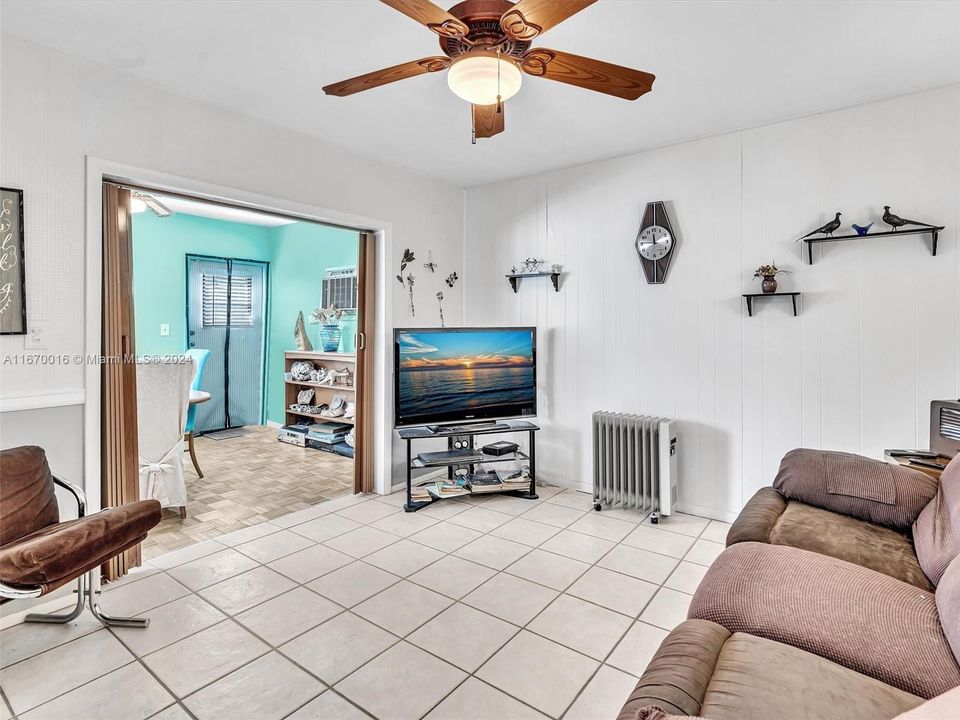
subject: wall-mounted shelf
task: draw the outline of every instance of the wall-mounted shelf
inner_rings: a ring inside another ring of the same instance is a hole
[[[801,293],[799,292],[777,292],[775,293],[760,293],[742,294],[746,301],[748,312],[748,316],[753,317],[753,299],[758,298],[791,297],[793,309],[793,315],[797,317],[797,299]]]
[[[804,238],[803,241],[807,244],[808,256],[808,264],[813,265],[812,248],[814,243],[829,242],[838,242],[864,239],[883,236],[900,236],[930,233],[932,242],[931,245],[932,255],[936,257],[939,232],[945,229],[945,226],[934,226],[932,227],[917,227],[904,230],[869,233],[862,235],[857,234],[815,238]]]
[[[534,273],[523,273],[507,274],[506,276],[514,292],[517,293],[518,289],[519,280],[523,278],[528,278],[549,277],[553,284],[555,291],[559,292],[559,281],[561,272],[536,272]]]

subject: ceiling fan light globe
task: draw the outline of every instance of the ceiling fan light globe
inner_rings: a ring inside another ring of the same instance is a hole
[[[448,84],[452,92],[462,99],[476,105],[493,105],[500,100],[505,101],[515,95],[522,85],[522,73],[515,63],[505,59],[490,55],[471,55],[455,60],[448,70]]]

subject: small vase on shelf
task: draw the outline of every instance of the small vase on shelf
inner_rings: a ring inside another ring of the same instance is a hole
[[[336,352],[339,350],[342,334],[339,324],[323,324],[320,329],[320,341],[324,352]]]
[[[761,289],[763,294],[771,294],[776,293],[778,286],[778,282],[776,276],[781,273],[790,274],[790,270],[783,270],[778,268],[775,263],[765,265],[761,265],[754,271],[754,278],[762,278]]]
[[[320,325],[320,341],[324,352],[338,352],[342,335],[339,322],[344,312],[332,304],[327,308],[319,307],[312,312],[310,319],[312,323]]]

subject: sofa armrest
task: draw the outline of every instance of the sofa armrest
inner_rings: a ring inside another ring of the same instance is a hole
[[[787,506],[787,501],[778,491],[771,487],[766,487],[758,490],[745,506],[729,529],[726,540],[727,547],[736,543],[751,541],[769,543],[772,530]]]
[[[653,705],[671,715],[695,716],[699,713],[722,648],[732,634],[717,624],[700,620],[688,620],[677,627],[664,639],[621,711],[618,720],[632,720],[638,717],[647,717],[640,712]]]
[[[698,588],[689,609],[689,617],[717,622],[732,633],[743,632],[784,643],[820,656],[918,696],[928,699],[960,684],[960,670],[943,631],[933,594],[875,571],[834,558],[786,546],[746,542],[728,547],[715,561]]]
[[[938,484],[934,478],[913,469],[849,453],[808,449],[795,449],[785,454],[772,487],[786,498],[869,522],[905,531],[912,525],[921,511],[936,495]]]

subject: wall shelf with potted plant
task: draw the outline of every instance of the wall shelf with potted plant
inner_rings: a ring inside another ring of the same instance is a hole
[[[753,301],[757,298],[786,297],[791,298],[794,317],[798,315],[797,298],[802,294],[798,291],[784,292],[777,292],[778,286],[777,275],[784,274],[791,274],[790,270],[779,269],[774,262],[770,264],[762,265],[755,270],[753,277],[762,280],[760,293],[745,293],[741,295],[746,301],[748,316],[753,317]]]

